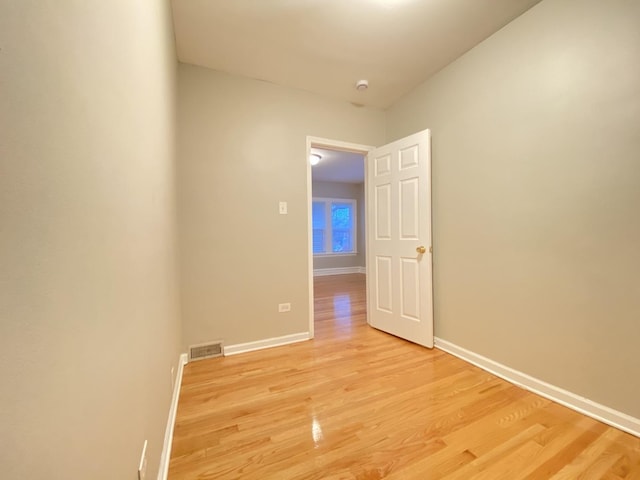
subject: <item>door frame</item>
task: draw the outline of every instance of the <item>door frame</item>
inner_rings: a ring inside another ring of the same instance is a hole
[[[366,157],[368,153],[376,148],[372,146],[353,143],[318,137],[308,135],[306,138],[306,154],[305,159],[307,175],[306,189],[307,191],[307,209],[308,223],[307,227],[308,239],[307,245],[308,263],[309,303],[308,307],[309,325],[309,339],[314,338],[315,332],[314,319],[315,321],[314,302],[313,250],[312,197],[312,165],[308,162],[312,147],[319,148],[358,153],[365,156],[364,166],[365,170],[364,188],[365,202],[364,208],[366,209],[368,204],[367,181],[367,164]],[[368,243],[367,228],[365,228],[365,260],[367,266],[369,264],[368,255]]]

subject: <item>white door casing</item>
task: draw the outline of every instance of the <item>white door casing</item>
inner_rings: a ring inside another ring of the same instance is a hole
[[[373,327],[429,348],[433,347],[433,323],[431,201],[431,163],[430,130],[425,130],[373,150],[367,156],[366,174],[367,192],[367,304],[368,322]]]

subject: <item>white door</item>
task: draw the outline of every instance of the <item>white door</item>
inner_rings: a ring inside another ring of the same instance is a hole
[[[367,156],[367,218],[368,238],[367,311],[369,324],[378,329],[427,347],[433,347],[433,313],[431,235],[431,177],[430,130],[425,130],[371,151]]]

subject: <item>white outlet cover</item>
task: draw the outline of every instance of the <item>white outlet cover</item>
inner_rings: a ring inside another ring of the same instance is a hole
[[[282,214],[287,214],[288,212],[288,206],[286,201],[280,201],[279,204],[279,213]]]
[[[285,312],[289,312],[291,309],[291,304],[289,303],[283,303],[278,305],[278,310],[280,313]]]

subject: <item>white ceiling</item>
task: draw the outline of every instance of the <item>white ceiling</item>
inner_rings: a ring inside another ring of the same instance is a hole
[[[536,0],[172,0],[178,59],[182,62],[267,81],[361,104],[385,108],[442,68],[540,1]],[[358,79],[368,79],[371,87],[365,92],[357,92],[353,86]]]
[[[312,167],[312,181],[319,181],[349,183],[360,183],[364,182],[364,155],[356,153],[329,150],[316,148],[312,148],[311,153],[319,154],[322,158],[318,164]]]

